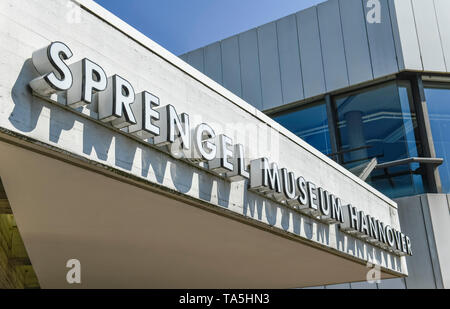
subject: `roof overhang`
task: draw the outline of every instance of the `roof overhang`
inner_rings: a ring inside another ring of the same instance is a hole
[[[88,57],[103,67],[109,76],[117,72],[126,77],[140,91],[147,90],[158,95],[162,105],[173,104],[178,111],[191,113],[193,126],[205,121],[244,145],[252,159],[265,157],[339,196],[345,204],[350,204],[400,231],[397,204],[228,91],[90,1],[82,1],[81,16],[83,22],[68,25],[65,17],[66,9],[62,4],[30,0],[25,10],[14,1],[1,2],[8,15],[5,29],[14,36],[0,34],[4,43],[0,49],[2,80],[0,91],[1,114],[0,173],[18,226],[42,287],[71,287],[65,280],[67,259],[79,259],[82,263],[84,287],[294,287],[366,280],[366,262],[379,266],[384,278],[407,275],[405,257],[343,232],[334,224],[325,224],[265,196],[248,190],[246,182],[232,182],[197,165],[170,156],[167,152],[123,131],[101,122],[89,108],[73,109],[52,99],[34,95],[28,85],[37,75],[29,58],[37,50],[56,40],[68,42],[74,52],[73,62]],[[235,129],[242,124],[246,126],[244,138],[236,134]],[[91,29],[102,31],[102,43]],[[53,19],[41,16],[53,11]]]

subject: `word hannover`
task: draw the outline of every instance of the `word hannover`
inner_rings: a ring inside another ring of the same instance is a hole
[[[208,169],[232,182],[249,179],[249,189],[327,224],[339,224],[341,230],[372,244],[391,251],[399,255],[412,255],[410,238],[350,205],[343,206],[341,199],[301,177],[297,177],[291,172],[284,168],[279,169],[277,163],[270,163],[266,157],[250,161],[250,171],[244,161],[244,147],[240,144],[234,145],[231,138],[222,134],[217,135],[209,125],[204,123],[198,125],[191,131],[188,114],[184,113],[179,115],[173,105],[160,106],[159,98],[146,91],[136,94],[131,84],[119,75],[108,76],[100,66],[86,58],[69,66],[64,62],[74,55],[66,44],[59,42],[53,42],[48,46],[33,53],[32,60],[35,67],[41,76],[31,81],[29,85],[40,96],[49,97],[54,93],[66,92],[66,106],[77,108],[92,103],[94,99],[98,100],[98,119],[119,129],[127,128],[128,133],[145,140],[152,138],[152,144],[157,147],[168,147],[169,152],[177,159],[184,159],[196,164],[205,163]]]

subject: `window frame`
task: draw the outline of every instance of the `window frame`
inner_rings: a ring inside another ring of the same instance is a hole
[[[341,140],[338,125],[338,116],[337,112],[336,99],[345,96],[351,96],[360,93],[384,87],[389,84],[394,83],[398,86],[406,85],[409,89],[407,94],[411,97],[417,122],[418,130],[416,138],[420,144],[418,151],[419,155],[428,158],[436,158],[436,154],[432,136],[424,88],[430,87],[450,89],[450,82],[445,82],[425,81],[422,79],[423,73],[406,72],[396,75],[393,79],[388,79],[375,83],[354,88],[348,90],[325,94],[319,98],[294,106],[281,110],[267,113],[268,116],[272,118],[295,112],[321,104],[325,104],[327,108],[328,127],[331,146],[333,153],[325,155],[331,158],[339,164],[343,164],[343,156],[339,151],[339,147]],[[426,193],[442,193],[441,180],[437,166],[425,165]]]

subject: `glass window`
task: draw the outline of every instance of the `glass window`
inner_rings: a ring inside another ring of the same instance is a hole
[[[358,168],[375,157],[380,164],[410,157],[418,157],[420,152],[416,117],[412,102],[411,90],[409,84],[393,82],[369,89],[364,91],[349,95],[337,97],[335,101],[335,107],[337,112],[341,162],[348,169]],[[397,166],[382,170],[376,169],[367,181],[373,186],[385,194],[393,198],[415,194],[424,193],[423,170],[419,164],[407,164],[401,166]]]
[[[439,171],[441,179],[443,192],[450,193],[450,134],[450,89],[440,88],[436,88],[425,86],[425,93],[427,104],[433,139],[437,157],[444,159],[444,163],[439,167]]]
[[[321,102],[322,103],[313,104],[301,109],[274,117],[275,122],[276,121],[289,130],[320,151],[325,154],[330,154],[331,152],[330,140],[326,107],[325,103]]]

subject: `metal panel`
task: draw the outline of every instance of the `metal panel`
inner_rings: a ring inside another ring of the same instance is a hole
[[[351,283],[351,289],[378,289],[378,287],[376,283],[360,282],[353,282],[355,283]]]
[[[325,289],[351,289],[350,283],[343,283],[345,284],[341,284],[329,285],[325,286]]]
[[[278,21],[277,26],[278,42],[280,61],[281,80],[282,84],[283,103],[286,104],[301,100],[304,98],[303,87],[298,39],[297,24],[295,15],[290,15]]]
[[[315,6],[297,13],[298,32],[302,70],[305,98],[312,97],[326,92],[321,49],[320,37],[318,23],[317,10]]]
[[[263,108],[261,96],[261,86],[258,49],[258,42],[256,28],[239,35],[240,61],[241,65],[242,87],[242,98],[252,105],[261,110]]]
[[[366,81],[371,80],[373,77],[371,61],[365,21],[364,11],[360,0],[339,0],[340,4],[341,20],[346,56],[349,61],[347,61],[347,66],[349,77],[349,81],[351,85],[360,83]]]
[[[448,208],[448,204],[447,195],[441,194],[437,195],[427,194],[428,209],[431,221],[432,227],[431,229],[434,235],[437,257],[439,261],[439,266],[440,272],[438,288],[442,288],[449,289],[450,287],[450,214]]]
[[[222,50],[222,58],[223,80],[223,86],[238,96],[242,95],[240,66],[239,49],[238,37],[236,36],[226,39],[221,42]]]
[[[416,26],[422,56],[423,66],[425,71],[434,71],[445,72],[446,68],[444,59],[442,49],[434,6],[433,0],[412,0],[413,7],[415,16]]]
[[[179,58],[181,58],[183,61],[188,62],[188,54],[182,54],[184,55],[180,55]]]
[[[323,60],[325,76],[326,89],[330,91],[343,88],[349,85],[345,53],[340,17],[338,0],[329,0],[329,1],[322,3],[317,6]]]
[[[435,0],[435,7],[437,18],[441,39],[444,57],[446,64],[446,68],[447,72],[450,72],[450,24],[448,23],[448,19],[450,15],[450,0]]]
[[[190,61],[189,56],[191,52],[187,52],[185,55],[184,53],[185,61],[186,62],[190,65],[193,65],[188,61]]]
[[[407,288],[436,288],[434,277],[429,245],[427,234],[427,229],[424,222],[424,215],[422,209],[422,204],[420,196],[416,196],[414,197],[409,197],[396,200],[398,204],[400,223],[403,232],[411,238],[413,256],[407,257],[407,261],[409,276],[406,280]]]
[[[399,0],[390,0],[389,3],[392,23],[394,31],[393,33],[398,57],[400,70],[423,70],[418,39],[416,29],[413,9],[411,1]]]
[[[374,77],[376,78],[392,74],[398,72],[398,66],[396,57],[396,53],[389,10],[387,0],[380,0],[381,19],[379,23],[366,23],[373,70]],[[372,10],[372,6],[367,4],[369,0],[363,0],[366,17]]]
[[[277,31],[275,22],[273,22],[262,26],[257,29],[258,39],[258,45],[260,64],[262,95],[263,109],[265,110],[279,106],[283,104],[281,85],[281,80],[279,58],[277,36]]]
[[[222,84],[222,70],[221,47],[219,42],[207,46],[204,48],[205,60],[205,74],[217,82]]]
[[[199,71],[204,72],[204,49],[202,48],[200,48],[189,53],[188,56],[188,63]]]
[[[381,280],[381,283],[378,284],[378,288],[381,289],[406,289],[405,280],[402,278],[398,278],[394,279],[391,279]]]

